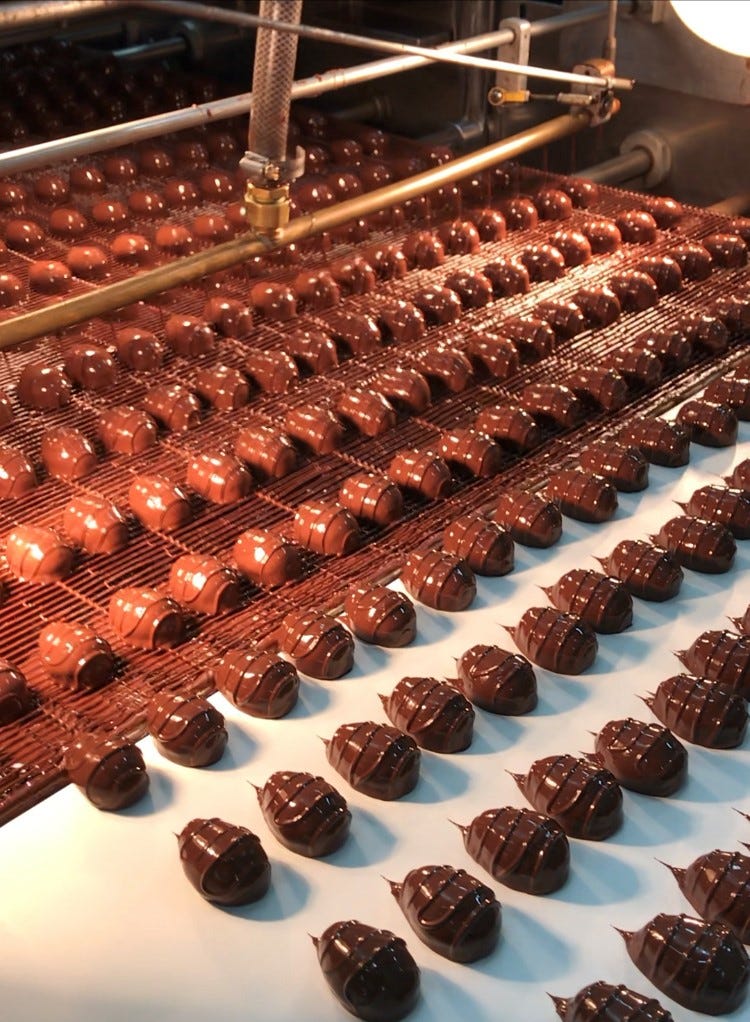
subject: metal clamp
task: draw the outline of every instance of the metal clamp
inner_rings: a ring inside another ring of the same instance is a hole
[[[269,189],[273,189],[290,182],[301,176],[304,172],[305,158],[305,150],[297,145],[294,157],[282,161],[276,160],[269,160],[265,155],[247,151],[238,165],[246,177],[255,187]]]
[[[514,33],[513,41],[498,47],[498,59],[524,65],[529,65],[531,33],[531,22],[521,18],[502,19],[499,25],[500,30],[510,30]],[[527,81],[527,76],[523,74],[517,74],[505,71],[499,71],[496,76],[496,87],[504,93],[522,92],[526,89]]]
[[[590,97],[590,102],[588,106],[592,126],[604,123],[610,119],[619,109],[620,103],[614,96],[613,88],[595,84],[585,86],[580,89],[582,95]],[[601,58],[593,58],[574,67],[575,73],[601,79],[614,83],[615,69],[611,61]]]

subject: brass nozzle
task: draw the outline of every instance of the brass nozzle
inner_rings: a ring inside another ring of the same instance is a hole
[[[271,234],[284,227],[290,220],[290,197],[288,184],[267,188],[257,186],[248,181],[245,193],[246,217],[248,223],[260,233]]]

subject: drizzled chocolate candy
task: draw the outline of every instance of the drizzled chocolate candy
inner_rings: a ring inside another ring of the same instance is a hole
[[[645,996],[622,985],[615,986],[604,981],[597,981],[581,989],[573,998],[567,999],[551,995],[561,1022],[644,1022],[674,1022],[673,1016],[659,1004],[657,1000]]]
[[[495,646],[478,644],[465,651],[457,661],[457,684],[472,703],[489,712],[505,715],[521,715],[534,709],[537,704],[537,691],[536,678],[532,667],[528,660],[518,654],[514,654]]]
[[[197,371],[191,385],[196,394],[205,402],[211,405],[218,411],[233,411],[247,404],[250,398],[250,386],[245,376],[237,369],[222,364],[218,364],[211,367],[203,367]]]
[[[188,880],[207,901],[226,906],[249,904],[263,897],[269,889],[271,877],[271,865],[258,837],[245,827],[230,824],[217,818],[205,819],[194,819],[187,824],[178,837],[180,859]]]
[[[37,484],[36,472],[32,463],[19,448],[4,445],[0,450],[0,499],[17,499],[22,497],[33,489]]]
[[[541,429],[532,416],[525,410],[519,407],[507,404],[485,407],[479,412],[475,421],[475,426],[478,431],[492,437],[504,450],[515,454],[524,453],[539,445],[542,439]]]
[[[328,454],[339,448],[343,435],[343,427],[334,414],[328,408],[312,406],[300,406],[287,411],[284,423],[286,432],[304,448],[316,454]]]
[[[362,389],[345,389],[339,396],[336,402],[336,412],[341,419],[364,436],[375,437],[395,427],[397,419],[395,410],[386,397],[377,391]]]
[[[632,421],[619,432],[618,438],[621,443],[638,448],[650,463],[666,467],[680,467],[688,464],[690,439],[688,432],[679,423],[669,422],[661,419],[644,417]]]
[[[730,475],[725,477],[725,481],[733,486],[747,490],[750,490],[750,457],[736,465]]]
[[[542,590],[554,606],[563,611],[577,615],[596,632],[607,634],[622,632],[632,624],[632,599],[622,581],[591,570],[573,569],[558,579],[554,586]]]
[[[158,751],[170,761],[189,767],[203,767],[217,762],[223,755],[228,739],[223,715],[204,698],[196,696],[187,698],[171,693],[161,693],[152,700],[147,711],[147,727]]]
[[[493,290],[491,282],[485,275],[475,270],[458,270],[448,275],[445,281],[446,287],[458,295],[464,309],[481,308],[487,305],[493,299]]]
[[[65,687],[73,689],[97,689],[108,683],[115,674],[115,657],[107,641],[87,626],[61,621],[53,621],[40,631],[38,639],[38,649],[41,662],[48,674]]]
[[[445,389],[451,393],[459,393],[467,387],[472,375],[472,366],[470,361],[463,352],[455,348],[441,346],[426,349],[418,353],[415,358],[415,366],[428,380],[430,384],[438,393]]]
[[[432,678],[405,677],[398,682],[389,696],[380,696],[385,711],[394,725],[412,736],[420,747],[439,753],[454,753],[469,748],[473,737],[474,711],[467,699],[453,686]]]
[[[182,489],[165,477],[153,475],[143,475],[134,477],[128,491],[128,499],[131,510],[145,528],[156,531],[172,532],[187,524],[192,517],[189,499]]]
[[[606,356],[604,360],[606,366],[614,369],[622,375],[631,387],[649,389],[655,387],[661,380],[663,373],[662,362],[649,348],[641,348],[631,347],[613,351]]]
[[[616,294],[607,286],[600,287],[582,288],[573,295],[573,300],[582,313],[588,326],[592,328],[599,328],[611,325],[619,319],[622,311],[620,302]]]
[[[613,484],[607,481],[604,477],[576,469],[559,471],[549,477],[545,491],[548,497],[559,505],[562,514],[580,521],[591,523],[601,523],[609,520],[615,513],[618,505],[617,492]]]
[[[663,525],[655,539],[670,552],[680,565],[702,573],[716,574],[728,572],[733,564],[736,551],[736,542],[731,532],[722,525],[687,516],[679,516],[670,520]]]
[[[555,544],[562,536],[562,518],[560,510],[554,502],[546,500],[537,494],[515,489],[511,489],[502,493],[495,510],[495,518],[498,523],[508,530],[515,541],[527,546],[538,548],[547,548]]]
[[[112,811],[128,807],[142,798],[148,789],[149,781],[143,756],[139,748],[126,739],[114,737],[102,738],[92,734],[80,735],[64,753],[64,766],[72,783],[79,787],[93,805],[102,810]]]
[[[223,613],[236,609],[241,602],[240,579],[237,572],[221,563],[218,559],[207,555],[187,554],[178,558],[171,566],[168,585],[171,594],[177,602],[191,610],[212,615]]]
[[[385,395],[393,406],[399,411],[408,415],[421,413],[429,406],[431,399],[429,384],[424,375],[412,367],[397,366],[391,369],[383,370],[372,379],[372,387]]]
[[[649,470],[648,461],[637,447],[627,447],[620,444],[602,441],[591,445],[583,450],[579,457],[580,464],[584,469],[607,479],[619,492],[640,492],[648,486]]]
[[[426,451],[412,450],[404,450],[395,455],[388,467],[388,476],[394,483],[427,499],[437,499],[446,495],[453,488],[453,482],[449,467],[441,457]]]
[[[284,394],[289,392],[299,379],[299,371],[295,362],[290,355],[282,351],[250,350],[244,360],[243,367],[246,374],[261,391],[271,394]]]
[[[750,961],[743,945],[726,925],[715,922],[708,923],[685,915],[668,915],[663,913],[656,916],[636,932],[619,931],[625,942],[628,953],[633,962],[656,987],[669,997],[688,1009],[712,1015],[730,1013],[743,1002],[750,979]]]
[[[616,369],[609,367],[598,367],[578,368],[575,373],[565,381],[565,385],[587,404],[593,402],[596,407],[608,411],[614,411],[624,406],[628,398],[628,385],[624,378]]]
[[[502,466],[503,456],[500,447],[488,436],[471,429],[457,427],[441,435],[438,447],[438,452],[448,465],[473,478],[489,478],[497,474]]]
[[[585,760],[568,755],[559,755],[536,760],[525,775],[511,774],[522,792],[534,808],[556,820],[569,836],[589,840],[602,840],[616,832],[623,822],[622,792],[614,777],[608,770],[596,767]]]
[[[380,930],[355,920],[336,922],[327,928],[319,938],[312,938],[324,977],[336,998],[349,1013],[368,1022],[396,1022],[411,1011],[419,999],[420,983],[419,968],[410,954],[404,941],[388,930]]]
[[[116,590],[110,599],[108,611],[110,624],[118,634],[130,644],[146,649],[177,646],[185,637],[185,625],[180,607],[173,599],[153,589],[137,587],[127,587]]]
[[[513,259],[499,259],[486,265],[483,269],[483,273],[491,282],[495,298],[507,297],[517,294],[524,294],[528,292],[530,287],[530,281],[529,272],[523,264]]]
[[[732,409],[739,420],[746,421],[750,420],[750,379],[747,374],[747,366],[743,375],[719,377],[711,382],[705,389],[703,396],[706,401]]]
[[[242,461],[230,454],[224,453],[211,454],[203,453],[195,456],[189,461],[186,474],[186,482],[193,490],[212,503],[223,505],[234,503],[244,498],[251,490],[253,486],[252,475]]]
[[[341,677],[352,669],[354,661],[354,641],[350,632],[341,624],[323,612],[302,609],[289,612],[282,621],[279,643],[281,650],[289,655],[297,668],[312,677],[329,680]]]
[[[259,424],[242,428],[236,439],[234,449],[236,454],[250,465],[262,480],[283,478],[295,469],[298,460],[296,450],[288,437],[276,428],[265,424]]]
[[[661,721],[679,737],[694,744],[710,748],[735,748],[742,743],[747,728],[748,716],[746,703],[740,695],[712,680],[680,673],[661,682],[655,693],[645,698],[644,702]]]
[[[496,379],[503,380],[507,379],[517,372],[520,365],[520,360],[517,349],[510,339],[485,331],[475,331],[467,338],[465,350],[471,362],[474,372],[487,374]]]
[[[495,522],[486,519],[481,513],[471,512],[456,519],[444,529],[442,545],[445,552],[464,560],[475,573],[484,576],[503,576],[514,568],[514,543],[509,533]]]
[[[290,712],[297,702],[300,684],[296,668],[292,664],[273,653],[235,648],[227,652],[210,672],[217,689],[236,707],[252,716],[270,719],[280,718]]]
[[[684,576],[681,567],[672,554],[662,548],[641,540],[622,540],[607,557],[599,559],[606,572],[622,581],[628,591],[634,596],[653,602],[663,602],[676,596],[681,587]]]
[[[401,574],[401,581],[409,594],[422,603],[435,609],[447,611],[460,611],[469,608],[476,595],[476,580],[473,572],[466,562],[453,555],[434,550],[413,551],[408,557]]]
[[[100,498],[76,494],[64,509],[62,522],[64,531],[74,544],[80,547],[90,554],[112,554],[122,549],[129,543],[129,533],[127,523],[118,509],[112,504]]]
[[[347,509],[334,503],[323,501],[311,501],[303,504],[296,511],[293,526],[294,539],[301,545],[314,552],[327,556],[344,556],[356,550],[361,544],[362,539],[356,519]]]
[[[330,740],[325,741],[327,759],[334,769],[358,792],[383,800],[395,800],[413,790],[419,778],[421,753],[414,739],[396,727],[378,724],[370,721],[340,725]]]
[[[8,535],[5,553],[8,567],[14,576],[24,581],[39,583],[48,583],[60,581],[71,573],[74,563],[74,551],[60,536],[54,529],[41,526],[21,524],[12,529]]]
[[[693,355],[693,347],[685,331],[679,328],[660,330],[656,332],[647,331],[635,338],[631,343],[632,348],[638,350],[648,350],[658,358],[665,370],[685,368],[689,363]]]
[[[570,340],[582,332],[587,328],[587,321],[582,311],[574,301],[548,299],[538,304],[535,310],[536,314],[550,324],[558,341]]]
[[[0,660],[0,727],[10,723],[22,717],[34,707],[35,701],[24,676],[13,664],[6,660]]]
[[[580,674],[594,663],[598,647],[596,636],[591,627],[575,614],[562,612],[550,607],[533,607],[526,611],[516,627],[506,627],[520,651],[532,661],[545,669],[565,674]]]
[[[591,761],[609,770],[622,787],[652,796],[668,796],[678,790],[686,780],[688,760],[687,752],[682,744],[667,728],[654,724],[647,724],[631,718],[610,721],[597,733],[595,741],[595,753],[589,757]]]
[[[126,454],[137,454],[155,445],[158,439],[158,431],[156,421],[144,410],[122,404],[103,412],[97,426],[98,434],[104,446],[109,453]]]
[[[499,882],[515,890],[534,895],[542,895],[554,892],[563,886],[569,876],[570,854],[569,843],[564,830],[559,823],[547,816],[524,808],[505,807],[488,810],[475,817],[468,826],[460,826],[465,847],[470,856]]]
[[[360,472],[351,476],[343,482],[339,491],[339,502],[356,517],[380,526],[387,526],[400,518],[403,513],[403,497],[397,485],[386,477]]]
[[[703,400],[686,401],[677,413],[676,420],[688,433],[692,442],[709,447],[728,447],[736,444],[738,431],[738,419],[736,414],[731,408]]]
[[[240,571],[256,584],[264,588],[275,588],[301,576],[303,568],[299,548],[281,536],[268,530],[258,529],[250,529],[240,535],[235,542],[233,549],[233,556]]]
[[[490,954],[496,946],[501,926],[501,907],[491,889],[463,870],[448,866],[429,865],[410,871],[402,883],[389,881],[391,891],[412,928],[422,941],[435,952],[453,961],[465,963],[478,960]]]
[[[547,383],[534,383],[525,387],[520,395],[520,401],[523,407],[540,422],[550,428],[557,429],[568,429],[573,427],[583,418],[583,406],[572,390],[563,384]]]
[[[750,636],[737,634],[727,630],[710,630],[704,632],[693,642],[689,648],[676,653],[679,660],[692,673],[718,682],[723,686],[741,695],[746,699],[750,699]]]
[[[717,849],[697,857],[686,869],[669,866],[682,892],[699,915],[709,921],[722,923],[729,927],[743,944],[750,944],[750,857],[738,852],[721,851]]]
[[[348,837],[352,817],[344,797],[323,778],[306,772],[279,771],[272,774],[262,788],[256,789],[259,804],[268,827],[281,844],[299,854],[314,858],[327,856],[341,847]]]
[[[366,642],[390,648],[402,647],[412,642],[416,635],[416,613],[412,602],[402,593],[381,585],[359,586],[349,592],[344,602],[344,612],[347,621],[356,637]]]

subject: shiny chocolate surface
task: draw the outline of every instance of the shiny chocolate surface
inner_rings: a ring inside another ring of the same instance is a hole
[[[325,779],[307,772],[293,771],[276,771],[268,778],[262,788],[257,789],[258,801],[265,820],[272,833],[284,846],[301,855],[313,858],[325,857],[338,850],[348,837],[352,817],[344,797]]]

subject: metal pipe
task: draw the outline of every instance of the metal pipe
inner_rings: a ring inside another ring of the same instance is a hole
[[[636,148],[629,152],[623,153],[611,159],[577,171],[575,176],[598,183],[620,183],[647,174],[653,163],[650,155],[644,148]]]
[[[49,22],[62,21],[80,17],[85,17],[111,11],[122,5],[116,0],[41,0],[41,2],[27,2],[5,3],[0,8],[0,31],[4,34]]]
[[[732,216],[741,216],[750,210],[750,192],[746,192],[728,197],[707,207],[707,210],[721,215]]]
[[[204,275],[220,271],[252,257],[331,229],[396,203],[402,202],[455,180],[486,169],[503,160],[513,158],[535,147],[547,144],[575,133],[589,124],[589,118],[583,111],[552,119],[479,150],[414,176],[293,220],[272,239],[246,234],[210,249],[90,292],[0,323],[0,350],[72,325],[151,296],[169,288],[186,284]]]
[[[168,36],[158,40],[137,44],[112,51],[112,56],[119,61],[129,63],[136,63],[162,59],[172,56],[181,55],[189,51],[189,46],[186,36]]]
[[[222,99],[34,145],[0,153],[0,175],[31,170],[58,160],[67,160],[136,143],[172,132],[188,129],[247,113],[251,106],[252,93],[246,93]],[[295,82],[291,91],[294,99],[310,98],[335,90],[421,67],[429,63],[424,57],[402,56],[355,65],[345,69],[337,69]],[[555,16],[532,23],[531,36],[542,36],[600,19],[607,11],[602,6]],[[444,45],[440,49],[450,49],[462,52],[472,52],[491,49],[513,40],[512,30],[498,31]]]
[[[618,0],[609,0],[608,9],[608,16],[607,33],[603,49],[603,57],[611,62],[614,68],[616,60],[616,28],[618,9]]]

